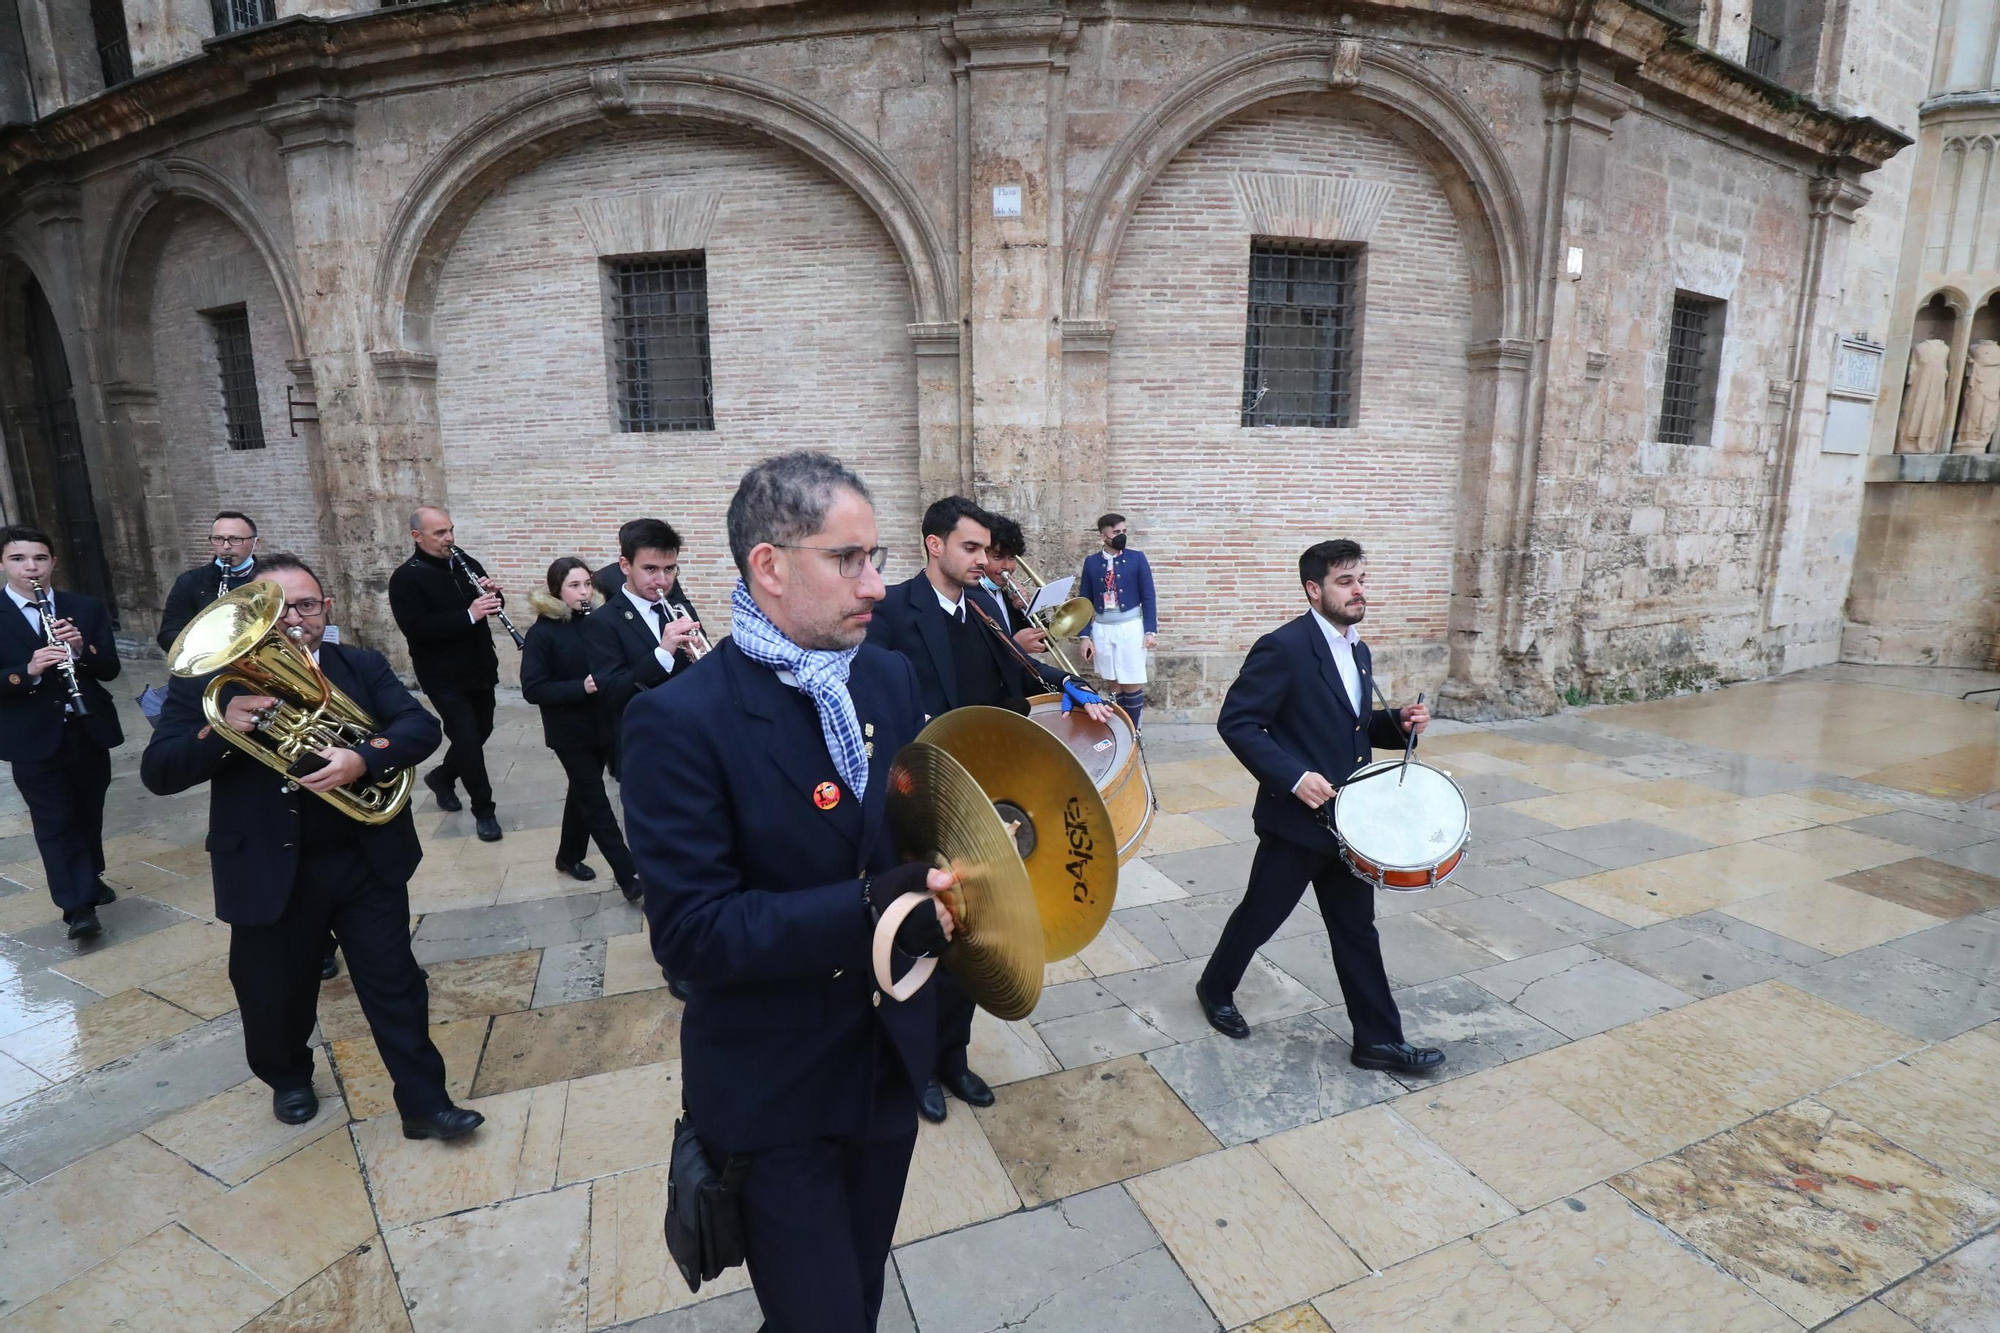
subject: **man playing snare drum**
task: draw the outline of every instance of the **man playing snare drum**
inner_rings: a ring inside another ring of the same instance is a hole
[[[1245,898],[1234,910],[1195,990],[1210,1025],[1232,1038],[1248,1037],[1250,1027],[1232,999],[1253,954],[1269,940],[1297,905],[1308,881],[1316,891],[1353,1032],[1352,1062],[1359,1067],[1406,1073],[1431,1071],[1445,1062],[1441,1051],[1407,1044],[1386,974],[1374,920],[1373,886],[1355,877],[1340,858],[1338,841],[1320,812],[1354,771],[1372,761],[1372,747],[1401,750],[1408,734],[1424,732],[1430,713],[1422,703],[1393,712],[1371,708],[1371,654],[1356,630],[1366,612],[1366,560],[1359,544],[1337,539],[1311,546],[1299,559],[1299,573],[1310,610],[1256,642],[1222,705],[1217,730],[1230,749],[1260,782],[1252,817],[1259,840]]]

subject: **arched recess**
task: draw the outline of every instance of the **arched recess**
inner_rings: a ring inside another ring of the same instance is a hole
[[[288,251],[258,206],[231,179],[198,160],[175,158],[146,163],[113,211],[100,263],[102,312],[109,371],[104,397],[114,436],[123,441],[143,477],[151,571],[162,588],[201,555],[195,539],[213,508],[244,507],[276,544],[293,547],[310,557],[317,551],[323,494],[316,434],[309,424],[294,435],[287,401],[294,386],[309,391],[312,377],[305,347],[303,303]],[[188,399],[198,399],[205,413],[219,413],[220,391],[211,336],[172,337],[163,328],[200,325],[197,312],[241,304],[251,327],[265,449],[232,454],[214,431],[187,428]],[[193,365],[161,365],[158,352],[164,340],[172,356],[185,352]],[[172,308],[162,308],[163,284],[176,288]],[[190,246],[187,230],[211,238],[211,244]]]
[[[430,352],[430,316],[438,267],[470,216],[501,184],[543,157],[602,132],[607,121],[626,123],[670,117],[750,129],[786,145],[816,162],[860,196],[880,218],[905,261],[918,323],[933,324],[956,319],[956,259],[914,190],[878,147],[824,108],[770,83],[713,70],[669,65],[603,69],[552,83],[491,111],[459,135],[422,174],[392,217],[376,276],[372,344],[379,351]]]
[[[1106,294],[1126,231],[1140,202],[1165,167],[1209,131],[1262,107],[1301,96],[1334,94],[1355,100],[1426,161],[1450,200],[1470,263],[1472,304],[1466,355],[1467,387],[1451,580],[1447,695],[1461,712],[1483,711],[1509,700],[1553,698],[1547,681],[1514,681],[1502,652],[1505,575],[1525,538],[1521,501],[1533,479],[1523,475],[1523,444],[1531,413],[1529,386],[1535,245],[1512,168],[1479,114],[1417,63],[1371,43],[1345,39],[1282,44],[1225,61],[1190,81],[1117,145],[1079,213],[1065,275],[1065,323],[1104,327]]]

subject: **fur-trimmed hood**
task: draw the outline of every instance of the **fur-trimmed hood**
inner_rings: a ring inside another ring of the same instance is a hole
[[[529,604],[541,617],[559,621],[566,621],[572,618],[571,608],[561,598],[537,587],[528,593]],[[593,588],[590,605],[593,610],[603,605],[604,597]]]

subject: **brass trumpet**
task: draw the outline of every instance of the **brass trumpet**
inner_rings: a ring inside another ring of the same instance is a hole
[[[1025,619],[1031,627],[1042,630],[1047,638],[1050,653],[1063,670],[1076,677],[1082,674],[1056,641],[1075,638],[1090,624],[1094,616],[1094,609],[1088,598],[1077,596],[1066,600],[1052,612],[1035,613],[1028,610],[1032,603],[1032,593],[1025,594],[1008,573],[1001,576],[1020,605]],[[1024,558],[1016,557],[1016,565],[1038,592],[1046,584]]]
[[[263,579],[227,593],[196,614],[172,644],[168,657],[171,674],[189,678],[215,673],[202,695],[203,712],[216,735],[294,781],[323,765],[316,752],[327,747],[355,748],[364,745],[379,727],[363,708],[328,680],[301,643],[278,627],[285,612],[285,597],[278,583]],[[348,816],[368,825],[386,824],[407,805],[415,774],[406,768],[381,781],[356,783],[315,794]],[[260,719],[256,730],[246,735],[227,725],[221,692],[234,684],[278,700]]]

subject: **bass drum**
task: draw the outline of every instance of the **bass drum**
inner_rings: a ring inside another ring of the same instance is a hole
[[[1110,724],[1095,722],[1079,707],[1064,715],[1059,695],[1040,695],[1030,698],[1030,719],[1063,741],[1093,781],[1108,810],[1118,841],[1118,864],[1127,863],[1142,844],[1154,811],[1154,798],[1130,718],[1113,703]]]

